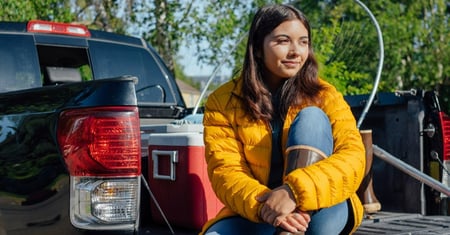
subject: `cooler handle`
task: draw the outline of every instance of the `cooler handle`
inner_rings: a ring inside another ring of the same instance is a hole
[[[175,169],[175,165],[178,161],[178,151],[170,151],[156,150],[152,150],[153,170],[153,178],[155,179],[159,179],[175,181],[176,180]],[[166,156],[169,155],[170,159],[170,171],[169,175],[167,175],[159,174],[158,165],[159,167],[159,157],[162,156]]]

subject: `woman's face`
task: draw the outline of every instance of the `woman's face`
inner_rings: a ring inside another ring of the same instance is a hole
[[[264,38],[263,47],[263,58],[266,69],[268,73],[265,77],[269,89],[276,89],[285,80],[292,77],[299,72],[308,57],[309,49],[309,43],[308,32],[307,30],[300,20],[296,19],[283,22]]]

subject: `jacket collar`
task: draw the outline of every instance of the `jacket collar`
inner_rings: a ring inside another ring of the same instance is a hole
[[[234,77],[232,80],[234,87],[232,91],[230,92],[234,95],[240,98],[244,97],[242,96],[243,82],[243,78],[239,76],[240,77]]]

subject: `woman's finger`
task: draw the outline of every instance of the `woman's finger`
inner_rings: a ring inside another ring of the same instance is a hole
[[[293,214],[297,214],[297,215],[302,217],[305,221],[309,223],[311,220],[310,213],[302,211],[300,211],[296,210]]]
[[[309,221],[309,217],[304,217],[300,214],[296,213],[292,213],[284,218],[284,219],[279,225],[279,226],[287,231],[292,232],[292,233],[300,231],[305,232],[308,227]]]
[[[304,217],[297,213],[293,213],[292,215],[287,217],[286,219],[289,224],[297,229],[297,230],[302,231],[306,231],[306,230],[308,227],[309,221],[304,218]]]
[[[279,225],[282,223],[282,219],[280,217],[276,217],[272,225],[275,227],[281,226]]]

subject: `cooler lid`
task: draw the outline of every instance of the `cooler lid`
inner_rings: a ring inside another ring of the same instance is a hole
[[[149,125],[141,126],[141,131],[145,133],[173,133],[188,132],[199,133],[203,133],[203,125],[201,124],[176,124],[170,123],[172,124],[161,124]]]
[[[153,133],[149,134],[148,143],[148,145],[157,146],[204,146],[203,137],[203,133],[193,132],[180,132],[176,133]]]

